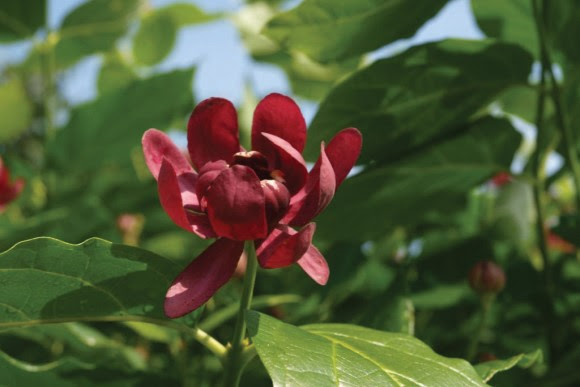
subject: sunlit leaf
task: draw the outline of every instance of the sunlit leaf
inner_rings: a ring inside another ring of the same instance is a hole
[[[260,357],[272,379],[275,386],[335,386],[339,385],[368,386],[424,386],[428,385],[467,386],[483,386],[484,384],[471,365],[466,360],[446,358],[437,354],[419,340],[406,334],[383,332],[353,325],[337,324],[322,324],[310,325],[300,328],[284,323],[269,316],[250,311],[247,316],[248,330]]]
[[[277,16],[269,22],[264,32],[269,37],[289,49],[302,51],[315,60],[326,62],[358,55],[378,48],[399,39],[411,37],[423,23],[432,17],[446,4],[448,0],[434,0],[422,2],[411,2],[403,0],[350,0],[342,1],[338,4],[332,0],[306,0],[297,7]]]

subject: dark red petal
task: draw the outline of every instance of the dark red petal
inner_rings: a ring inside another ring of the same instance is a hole
[[[321,285],[325,285],[327,283],[329,276],[329,268],[327,263],[323,256],[315,246],[311,245],[310,246],[307,251],[297,262],[306,273],[316,282]]]
[[[268,154],[268,148],[270,145],[265,140],[261,133],[269,133],[279,137],[286,141],[300,153],[304,148],[306,137],[306,124],[302,114],[297,104],[290,98],[281,94],[273,93],[262,99],[255,109],[252,127],[252,149]]]
[[[224,160],[228,163],[231,163],[233,154],[239,151],[240,147],[238,135],[238,129],[237,114],[235,109],[231,102],[222,98],[209,98],[199,103],[192,113],[188,123],[188,148],[192,162],[198,170],[207,162],[219,160]]]
[[[235,165],[221,172],[213,182],[206,195],[207,203],[207,210],[212,227],[218,235],[235,240],[251,240],[265,238],[267,234],[267,225],[265,211],[265,196],[257,176],[251,168],[239,165]]]
[[[194,191],[195,179],[192,178],[188,179],[188,174],[183,174],[178,178],[171,163],[163,159],[158,177],[158,190],[161,204],[166,212],[177,225],[190,232],[194,232],[203,238],[211,238],[216,236],[209,223],[206,215],[200,214],[198,215],[185,210],[186,206],[196,212],[197,208],[197,199]]]
[[[308,173],[305,162],[300,152],[293,148],[291,144],[279,137],[268,133],[261,133],[269,144],[269,154],[266,154],[270,162],[272,169],[277,169],[281,170],[287,187],[292,195],[298,192],[304,185],[307,179]]]
[[[172,283],[166,295],[164,307],[166,315],[170,318],[176,318],[184,315],[198,308],[211,298],[219,288],[229,281],[233,274],[243,250],[244,243],[221,238],[212,244],[184,269]]]
[[[282,219],[281,223],[288,224],[294,226],[301,226],[307,223],[322,211],[331,201],[335,191],[335,177],[333,168],[325,152],[324,144],[321,144],[321,154],[315,165],[309,174],[305,187],[292,198],[289,211],[286,216]]]
[[[288,266],[298,261],[306,252],[311,244],[312,238],[317,225],[310,223],[298,232],[286,226],[282,225],[274,229],[260,245],[257,250],[257,254],[260,265],[265,268],[280,268]]]
[[[142,140],[142,145],[145,157],[146,163],[153,176],[158,180],[159,171],[164,158],[172,165],[177,175],[180,175],[184,173],[194,173],[193,169],[180,150],[171,140],[167,134],[156,129],[149,129],[144,134]]]
[[[336,178],[336,189],[343,182],[359,157],[362,145],[362,134],[355,128],[347,128],[335,135],[326,148],[326,154],[332,165]]]

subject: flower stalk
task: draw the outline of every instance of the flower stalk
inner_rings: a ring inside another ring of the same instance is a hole
[[[242,297],[241,299],[231,345],[229,348],[224,381],[224,386],[238,386],[244,368],[247,363],[242,355],[244,349],[249,345],[244,342],[246,328],[245,315],[251,304],[256,277],[258,265],[255,246],[253,240],[245,241],[245,250],[247,257],[247,266],[244,280]]]

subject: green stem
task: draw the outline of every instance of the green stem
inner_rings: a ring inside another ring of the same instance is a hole
[[[201,322],[199,324],[200,328],[208,332],[213,330],[225,322],[234,317],[235,317],[239,309],[239,303],[233,303],[213,313]],[[254,297],[251,304],[251,309],[256,309],[290,303],[296,303],[302,300],[302,296],[291,294],[282,294],[280,295],[265,295]]]
[[[476,330],[469,343],[466,357],[468,361],[473,362],[478,350],[479,343],[484,332],[487,326],[487,322],[490,309],[496,294],[483,294],[480,299],[480,303],[481,307],[480,312],[480,318]]]
[[[565,149],[565,158],[572,172],[572,176],[575,188],[576,209],[580,212],[580,164],[577,153],[574,135],[566,119],[562,101],[560,87],[554,73],[552,66],[552,62],[548,45],[547,35],[543,21],[541,16],[546,12],[548,1],[542,0],[542,9],[540,9],[536,1],[532,0],[532,4],[536,23],[539,41],[542,68],[542,72],[546,71],[550,78],[551,90],[551,98],[554,104],[557,124],[562,136]]]
[[[257,261],[255,246],[253,241],[246,241],[245,250],[247,257],[247,267],[243,287],[243,291],[232,340],[228,353],[228,359],[225,373],[224,386],[229,387],[238,386],[243,369],[247,363],[242,355],[245,347],[248,346],[244,342],[246,327],[245,318],[246,312],[251,304],[257,271],[258,264]]]
[[[552,91],[551,96],[556,108],[557,119],[566,148],[566,157],[574,178],[577,207],[580,211],[580,183],[578,169],[578,161],[569,130],[565,123],[561,105],[559,88],[552,69],[552,65],[547,46],[545,31],[539,6],[536,0],[531,0],[536,23],[541,57],[540,87],[538,92],[536,118],[537,142],[533,160],[533,166],[535,178],[534,191],[534,201],[537,215],[536,226],[538,243],[543,264],[544,298],[542,302],[544,310],[543,317],[550,355],[550,360],[555,355],[556,349],[554,337],[555,327],[555,314],[553,303],[554,285],[552,279],[550,257],[546,239],[545,224],[546,218],[542,201],[542,196],[545,189],[544,173],[543,168],[544,163],[538,141],[544,133],[544,119],[546,92],[546,73],[550,78]],[[543,12],[547,3],[543,2]]]

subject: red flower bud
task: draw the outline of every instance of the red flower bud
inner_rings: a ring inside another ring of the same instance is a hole
[[[470,286],[477,292],[482,294],[489,293],[497,293],[502,290],[505,285],[506,280],[505,275],[501,267],[491,261],[479,261],[471,269],[468,277]]]

